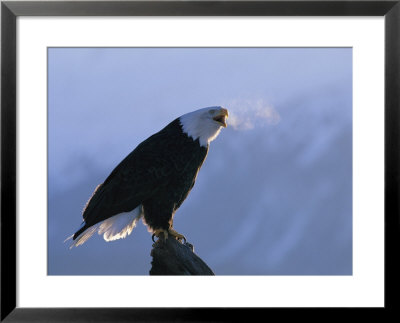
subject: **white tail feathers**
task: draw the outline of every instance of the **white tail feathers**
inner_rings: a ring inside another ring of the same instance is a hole
[[[142,217],[143,213],[142,205],[140,205],[132,211],[118,214],[109,218],[90,227],[83,232],[71,243],[70,248],[79,246],[85,242],[97,231],[99,235],[103,234],[104,240],[109,241],[113,241],[119,239],[124,238],[130,234],[136,225],[138,220]],[[63,242],[65,242],[72,239],[73,235],[69,237]]]
[[[109,241],[118,240],[116,239],[124,238],[131,233],[137,222],[140,217],[131,213],[122,213],[103,221],[99,227],[98,234],[103,234],[104,240]]]

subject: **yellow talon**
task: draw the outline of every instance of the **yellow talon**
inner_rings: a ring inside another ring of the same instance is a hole
[[[181,240],[184,240],[185,244],[187,240],[184,235],[178,233],[178,232],[171,228],[167,229],[169,230],[159,229],[155,230],[152,236],[153,243],[154,241],[155,243],[154,237],[163,238],[164,242],[167,240],[169,235],[173,237],[179,241],[182,242]]]
[[[187,241],[184,235],[178,233],[178,232],[171,228],[169,228],[168,231],[169,234],[177,239],[177,240],[181,242],[182,238],[185,242]]]
[[[168,236],[168,231],[162,229],[158,229],[154,231],[152,238],[153,242],[155,242],[154,240],[154,236],[156,236],[160,239],[162,235],[163,237],[164,243],[167,240]]]

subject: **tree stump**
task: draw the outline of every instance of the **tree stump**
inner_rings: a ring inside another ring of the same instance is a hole
[[[150,270],[150,275],[214,275],[213,271],[208,266],[204,261],[193,252],[194,250],[192,245],[187,242],[182,243],[172,237],[168,237],[166,241],[160,239],[153,244],[153,248],[151,252],[151,255],[153,259],[151,263],[152,267]]]

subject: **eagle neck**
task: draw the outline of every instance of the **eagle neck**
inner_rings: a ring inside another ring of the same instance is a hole
[[[201,122],[197,115],[192,113],[187,114],[182,116],[178,118],[182,131],[190,138],[192,138],[195,142],[197,139],[201,147],[208,148],[210,142],[215,139],[218,135],[222,127],[209,123],[205,122]]]

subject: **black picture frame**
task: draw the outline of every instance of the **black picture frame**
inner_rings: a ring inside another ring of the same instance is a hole
[[[250,315],[249,320],[265,313],[266,309],[238,309],[216,308],[210,309],[176,308],[22,308],[16,307],[17,292],[16,287],[16,191],[17,187],[16,174],[16,81],[16,20],[18,16],[384,16],[385,20],[385,255],[385,308],[374,311],[380,316],[385,312],[396,310],[398,303],[400,266],[398,265],[400,220],[399,186],[400,176],[399,168],[400,156],[399,142],[400,78],[400,0],[390,1],[385,0],[375,1],[274,1],[263,0],[259,1],[61,1],[2,1],[1,6],[1,321],[12,322],[83,322],[87,321],[106,322],[151,321],[234,321],[240,318],[239,314]],[[269,309],[278,311],[282,314],[282,309]],[[155,297],[160,293],[155,290]]]

